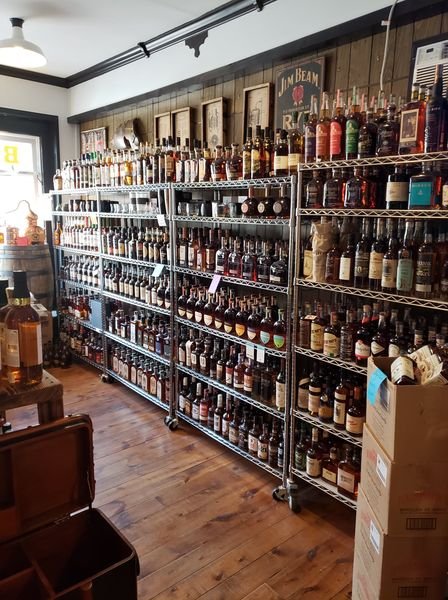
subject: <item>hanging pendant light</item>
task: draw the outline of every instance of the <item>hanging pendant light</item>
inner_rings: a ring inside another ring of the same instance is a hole
[[[11,18],[10,21],[12,25],[12,34],[11,38],[0,41],[0,64],[23,69],[31,69],[41,67],[45,65],[47,61],[41,49],[34,43],[26,41],[24,37],[22,28],[24,20],[20,18]]]

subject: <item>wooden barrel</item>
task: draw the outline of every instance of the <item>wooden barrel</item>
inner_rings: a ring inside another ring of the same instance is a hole
[[[0,278],[9,278],[11,286],[13,282],[13,270],[23,270],[27,272],[28,285],[37,302],[43,304],[47,309],[51,310],[53,306],[54,290],[54,278],[49,246],[45,245],[34,245],[24,246],[0,245]]]

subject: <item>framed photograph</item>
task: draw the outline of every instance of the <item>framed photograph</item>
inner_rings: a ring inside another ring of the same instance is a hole
[[[225,132],[224,123],[226,108],[226,101],[222,96],[209,101],[201,103],[202,116],[201,129],[202,141],[208,142],[208,147],[212,149],[217,145],[225,145]]]
[[[298,125],[299,129],[303,129],[303,123],[304,115],[310,111],[311,96],[316,94],[320,106],[321,93],[324,88],[324,76],[325,58],[322,57],[301,62],[294,66],[283,69],[276,73],[275,102],[275,128],[281,128],[287,130],[291,128],[291,115],[293,111],[298,111]]]
[[[168,138],[171,134],[171,112],[166,112],[154,116],[154,143],[156,139],[157,139]]]
[[[180,143],[183,147],[187,138],[191,140],[191,132],[192,110],[189,106],[185,108],[179,109],[171,112],[171,127],[172,135],[174,139],[174,143],[176,146],[176,138],[180,138]]]
[[[97,129],[86,130],[81,132],[81,154],[92,152],[98,152],[103,153],[107,147],[107,127],[95,128]]]
[[[266,83],[259,85],[243,89],[243,134],[242,139],[244,140],[246,136],[247,127],[252,127],[254,131],[257,124],[263,128],[270,126],[272,107],[272,83]]]

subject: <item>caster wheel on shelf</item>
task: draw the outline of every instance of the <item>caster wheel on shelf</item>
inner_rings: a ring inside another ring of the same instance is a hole
[[[164,424],[167,426],[169,426],[171,421],[171,417],[168,415],[167,414],[164,418]]]
[[[171,431],[175,431],[178,427],[178,420],[175,418],[173,418],[168,425],[169,430]]]
[[[287,500],[286,489],[282,487],[278,487],[273,490],[272,494],[272,498],[278,502],[283,502]]]
[[[108,383],[109,384],[113,383],[113,379],[107,374],[102,374],[100,377],[102,382],[104,383]]]

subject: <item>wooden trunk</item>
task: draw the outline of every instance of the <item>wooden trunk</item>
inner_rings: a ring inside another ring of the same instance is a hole
[[[60,420],[48,425],[41,425],[0,437],[0,567],[0,598],[11,600],[51,600],[55,599],[74,600],[137,600],[138,559],[135,550],[100,510],[90,508],[94,495],[92,424],[88,416],[76,416]]]

